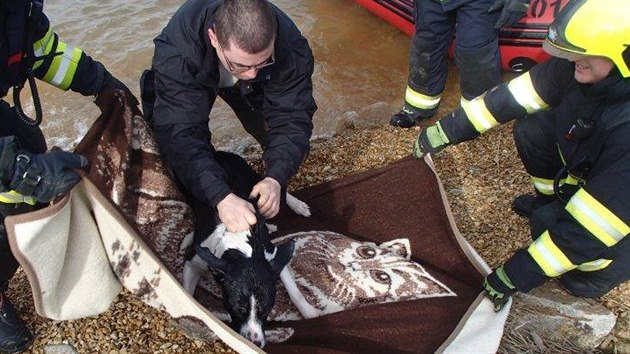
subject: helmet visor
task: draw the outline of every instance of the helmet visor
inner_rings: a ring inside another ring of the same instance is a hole
[[[557,18],[556,21],[549,26],[547,38],[543,43],[543,49],[552,56],[568,59],[572,53],[582,55],[586,54],[586,50],[571,43],[566,37],[565,31],[559,29],[566,29],[567,25],[566,23],[567,17]]]
[[[574,58],[577,56],[575,55],[580,55],[582,54],[578,52],[578,53],[562,49],[553,44],[549,39],[546,39],[543,43],[543,50],[549,54],[555,57],[563,58],[564,59],[569,59]]]

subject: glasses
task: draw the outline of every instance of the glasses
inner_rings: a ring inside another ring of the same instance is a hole
[[[259,64],[253,65],[243,65],[231,62],[226,55],[222,46],[218,43],[217,43],[220,48],[222,54],[228,66],[228,70],[233,73],[237,74],[245,72],[251,69],[259,70],[269,66],[275,64],[275,48],[272,52],[269,58],[268,58],[263,62]]]

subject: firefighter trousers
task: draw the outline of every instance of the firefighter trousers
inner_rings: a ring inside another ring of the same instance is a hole
[[[455,34],[455,60],[460,76],[460,89],[463,98],[469,100],[478,96],[501,82],[500,73],[500,57],[498,47],[498,32],[494,27],[500,12],[488,14],[487,10],[493,4],[494,0],[469,1],[450,11],[445,11],[440,0],[415,0],[415,30],[410,53],[408,87],[425,96],[439,96],[444,90],[448,71],[447,52]]]
[[[553,180],[558,172],[563,168],[563,163],[560,155],[557,141],[562,134],[553,110],[533,115],[517,120],[513,134],[518,152],[526,170],[531,176]],[[601,257],[612,261],[608,266],[602,269],[593,271],[584,271],[575,269],[560,276],[559,280],[561,284],[567,291],[576,296],[591,298],[596,298],[602,296],[621,283],[630,279],[630,258],[626,255],[630,254],[630,238],[626,237]],[[556,215],[564,212],[564,202],[557,200],[533,212],[529,221],[532,238],[535,240],[556,223]]]

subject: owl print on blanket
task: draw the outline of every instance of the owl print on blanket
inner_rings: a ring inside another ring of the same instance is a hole
[[[295,279],[300,291],[310,305],[314,307],[320,315],[328,314],[369,305],[435,297],[456,296],[454,292],[427,272],[421,265],[410,260],[411,253],[408,239],[397,239],[378,245],[372,242],[360,242],[338,233],[323,231],[312,231],[288,235],[277,241],[281,242],[292,237],[295,241],[294,255],[289,265],[289,269]],[[290,320],[302,318],[291,303],[286,292],[282,288],[270,317],[271,320]]]

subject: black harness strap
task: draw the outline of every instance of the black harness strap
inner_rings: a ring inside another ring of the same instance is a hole
[[[41,103],[34,76],[31,69],[36,59],[33,46],[36,26],[39,22],[43,11],[43,0],[32,0],[28,9],[28,14],[26,18],[26,35],[22,37],[24,41],[23,46],[28,51],[25,57],[26,77],[31,89],[31,94],[36,114],[35,119],[28,117],[22,109],[20,98],[20,92],[24,86],[24,82],[14,87],[13,94],[14,103],[15,103],[14,109],[18,117],[28,126],[36,126],[40,124],[43,116],[42,113]]]
[[[31,69],[36,59],[34,52],[33,45],[36,27],[40,20],[43,12],[43,0],[9,0],[3,2],[2,6],[4,7],[6,14],[6,26],[8,46],[8,54],[6,68],[5,79],[14,85],[13,96],[15,105],[14,110],[19,118],[28,126],[35,126],[40,124],[42,119],[42,112],[41,103],[36,85],[35,79]],[[32,119],[25,114],[21,106],[20,97],[20,93],[24,86],[24,77],[28,82],[30,87],[36,115],[35,119]]]
[[[624,124],[630,123],[630,114],[622,114],[607,127],[598,129],[595,128],[597,124],[602,124],[596,120],[601,117],[605,104],[597,106],[592,112],[591,117],[595,119],[589,122],[591,131],[588,135],[581,138],[585,140],[588,139],[589,153],[583,158],[569,166],[563,167],[555,176],[553,184],[554,192],[558,198],[566,204],[569,200],[564,198],[560,185],[560,180],[566,177],[570,174],[581,179],[586,178],[591,169],[594,167],[601,154],[609,132]]]

